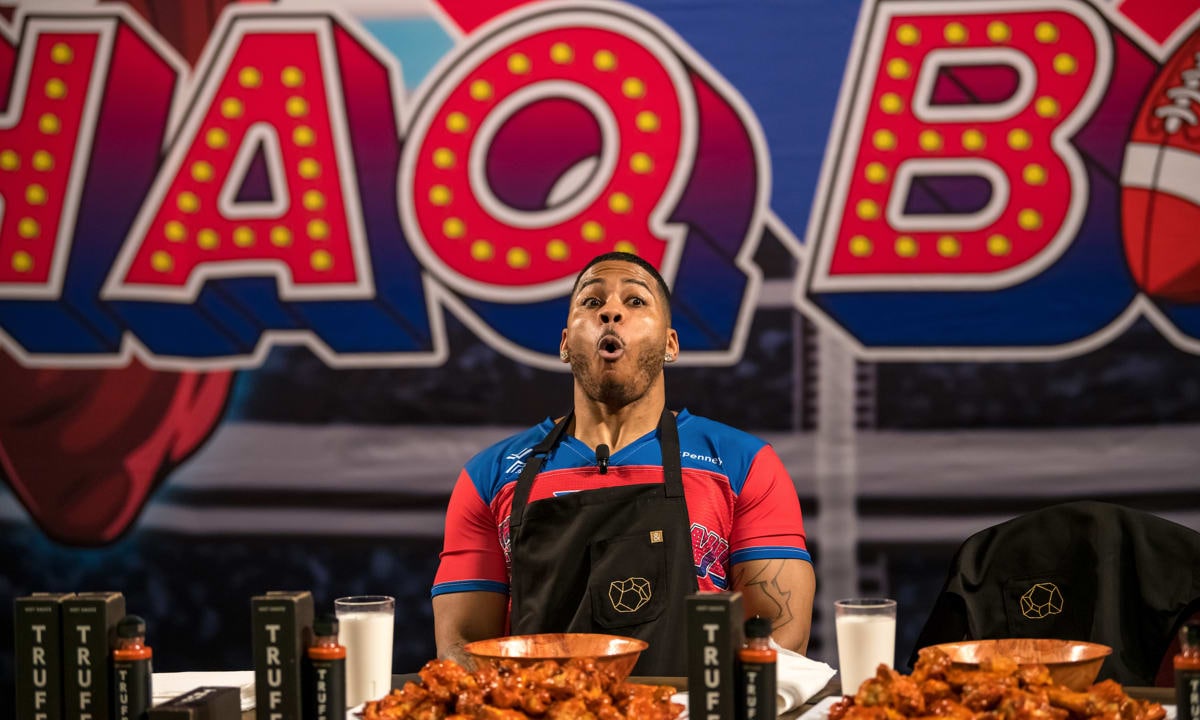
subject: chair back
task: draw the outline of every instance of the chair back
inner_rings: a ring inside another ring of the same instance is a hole
[[[1110,645],[1114,650],[1101,669],[1100,679],[1110,678],[1129,685],[1152,685],[1174,635],[1183,622],[1200,610],[1200,533],[1146,512],[1104,502],[1082,501],[1056,505],[1026,514],[971,535],[957,550],[943,588],[917,640],[916,648],[957,640],[1024,637],[1084,640]]]

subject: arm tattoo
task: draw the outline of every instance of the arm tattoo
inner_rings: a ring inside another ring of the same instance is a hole
[[[793,620],[793,612],[790,604],[792,591],[780,585],[780,578],[785,567],[785,560],[770,560],[757,569],[752,575],[748,573],[745,565],[740,566],[735,572],[733,586],[747,591],[752,588],[764,601],[763,616],[772,621],[772,628],[780,628]],[[774,610],[767,609],[774,605]]]

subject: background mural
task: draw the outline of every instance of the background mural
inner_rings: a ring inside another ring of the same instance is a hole
[[[158,671],[249,668],[249,597],[269,589],[311,589],[324,609],[339,595],[383,592],[398,597],[397,670],[414,670],[434,653],[428,594],[440,549],[443,510],[459,466],[485,445],[567,407],[571,379],[555,356],[571,278],[593,254],[622,248],[655,262],[673,286],[682,359],[668,371],[668,403],[758,433],[776,444],[801,497],[820,584],[812,656],[836,662],[829,612],[835,597],[876,591],[900,600],[899,661],[906,659],[956,547],[974,531],[1050,503],[1083,497],[1122,502],[1200,530],[1200,483],[1195,469],[1200,403],[1197,211],[1200,201],[1200,9],[1193,0],[904,0],[753,2],[474,2],[405,0],[78,2],[4,4],[0,139],[0,601],[38,590],[120,590],[147,621]],[[0,697],[12,681],[11,620],[0,623]]]

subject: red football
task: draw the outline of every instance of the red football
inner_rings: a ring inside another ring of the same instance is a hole
[[[1182,302],[1200,301],[1200,32],[1200,28],[1189,36],[1164,64],[1146,96],[1133,126],[1127,146],[1122,171],[1122,226],[1126,256],[1134,278],[1143,291],[1155,297]]]

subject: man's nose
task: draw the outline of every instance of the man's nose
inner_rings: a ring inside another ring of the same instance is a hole
[[[622,320],[621,308],[618,303],[606,304],[600,313],[600,319],[603,324],[618,323]]]

